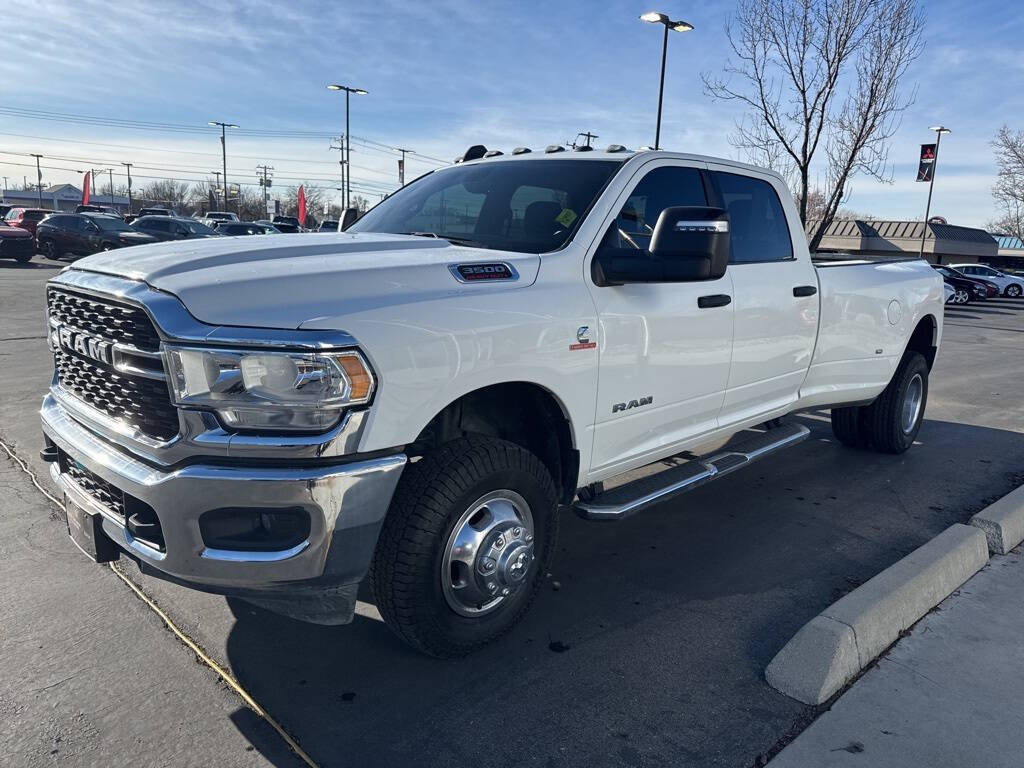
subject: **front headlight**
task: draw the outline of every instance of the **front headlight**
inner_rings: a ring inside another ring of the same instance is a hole
[[[166,353],[172,391],[176,405],[214,410],[227,426],[240,429],[305,431],[326,429],[336,423],[345,407],[367,403],[372,395],[374,384],[373,376],[359,352],[352,350],[333,352],[299,353],[262,350],[240,351],[208,348],[167,346]]]

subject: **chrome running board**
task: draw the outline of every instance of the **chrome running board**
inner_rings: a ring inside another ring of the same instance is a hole
[[[616,487],[585,501],[577,498],[572,508],[582,517],[589,520],[619,520],[637,513],[650,506],[667,500],[712,480],[733,472],[777,451],[803,441],[809,434],[809,428],[799,424],[786,424],[764,431],[749,439],[709,457],[692,459],[680,465]]]

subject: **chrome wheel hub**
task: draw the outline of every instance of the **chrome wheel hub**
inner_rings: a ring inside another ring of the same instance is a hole
[[[498,490],[485,495],[469,506],[454,526],[446,544],[441,563],[442,588],[448,605],[459,615],[477,617],[494,611],[516,594],[525,583],[535,557],[533,519],[529,506],[523,497],[511,490]]]
[[[917,422],[921,410],[924,389],[923,380],[920,374],[915,374],[908,385],[904,398],[901,419],[902,430],[906,434],[910,434]]]

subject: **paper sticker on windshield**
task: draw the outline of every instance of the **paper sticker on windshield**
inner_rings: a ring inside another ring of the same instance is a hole
[[[559,223],[566,228],[570,227],[577,217],[577,214],[572,210],[565,207],[555,219]]]

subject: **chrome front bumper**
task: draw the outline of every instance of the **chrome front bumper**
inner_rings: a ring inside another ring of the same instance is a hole
[[[324,466],[267,467],[239,464],[192,464],[173,469],[158,469],[128,454],[87,430],[49,393],[41,409],[42,430],[57,447],[94,474],[152,507],[159,519],[165,543],[163,553],[135,539],[112,512],[88,494],[54,463],[50,472],[61,490],[90,512],[101,514],[104,533],[141,563],[186,584],[229,593],[279,593],[281,588],[312,581],[318,584],[356,584],[369,566],[381,525],[407,458],[402,454]],[[281,552],[232,551],[206,548],[201,534],[198,517],[210,509],[245,507],[303,507],[311,518],[310,536],[300,544]]]

